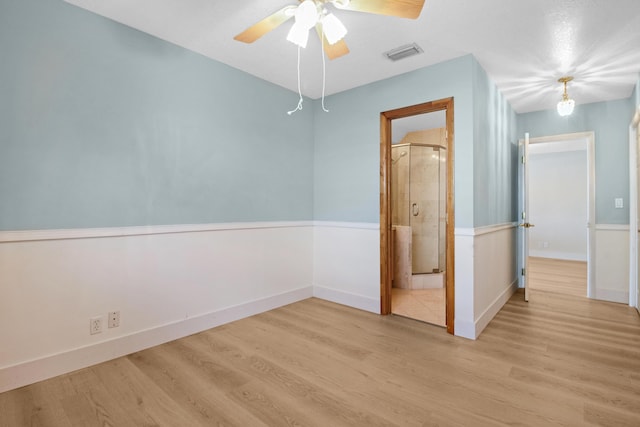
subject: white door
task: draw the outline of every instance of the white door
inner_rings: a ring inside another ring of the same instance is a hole
[[[519,172],[518,176],[519,184],[519,210],[520,220],[518,237],[519,235],[519,269],[520,277],[519,286],[525,289],[524,296],[525,301],[529,301],[529,291],[528,276],[529,270],[528,266],[529,248],[529,228],[533,227],[528,218],[528,161],[529,135],[527,132],[524,139],[519,142]]]
[[[640,128],[638,125],[640,122],[640,107],[629,128],[629,156],[630,162],[629,167],[630,185],[630,234],[629,238],[630,248],[629,301],[629,305],[636,307],[640,313],[640,210]]]
[[[640,156],[640,126],[635,128],[636,138],[636,189],[637,195],[636,202],[637,206],[636,211],[636,227],[634,227],[636,242],[636,278],[635,282],[636,286],[636,295],[635,307],[640,313],[640,270],[640,249],[640,227],[640,212],[638,212],[638,208],[640,208]]]

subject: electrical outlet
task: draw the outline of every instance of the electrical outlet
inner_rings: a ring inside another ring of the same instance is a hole
[[[120,323],[120,312],[118,311],[113,311],[108,313],[108,328],[112,328],[119,327]]]
[[[91,335],[101,333],[102,331],[102,318],[103,317],[100,316],[96,317],[90,318],[90,333]]]

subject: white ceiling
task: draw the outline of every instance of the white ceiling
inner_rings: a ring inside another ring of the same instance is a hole
[[[640,0],[426,0],[420,19],[412,20],[339,10],[335,12],[349,30],[346,39],[351,53],[326,63],[326,95],[332,94],[467,54],[472,53],[518,113],[554,108],[563,90],[557,79],[566,73],[576,77],[569,85],[569,95],[580,104],[630,97],[640,69]],[[217,60],[293,91],[297,91],[296,69],[297,47],[285,39],[291,20],[252,44],[235,41],[233,37],[251,25],[288,4],[297,4],[297,0],[65,0],[71,3]],[[322,60],[319,40],[313,34],[301,57],[302,92],[312,98],[320,98],[322,91]],[[425,53],[393,63],[382,56],[383,52],[416,41]]]

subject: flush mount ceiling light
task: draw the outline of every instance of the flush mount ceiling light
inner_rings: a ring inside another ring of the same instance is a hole
[[[564,90],[562,100],[558,102],[557,107],[558,114],[561,116],[567,116],[571,115],[574,109],[575,105],[575,101],[569,98],[567,91],[567,83],[573,80],[573,76],[566,76],[561,78],[557,81],[564,84]]]

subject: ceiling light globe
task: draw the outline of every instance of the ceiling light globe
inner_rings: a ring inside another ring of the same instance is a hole
[[[318,9],[314,1],[310,0],[305,0],[298,6],[294,14],[295,18],[295,24],[307,29],[307,30],[315,26],[318,21]]]
[[[302,48],[306,48],[308,40],[309,34],[309,30],[300,25],[296,22],[291,28],[287,36],[287,40],[297,45]]]
[[[566,76],[558,79],[558,82],[563,84],[564,89],[561,101],[557,105],[557,111],[560,116],[566,116],[571,115],[574,109],[575,105],[574,100],[570,99],[567,92],[567,83],[573,80],[573,76]]]
[[[332,45],[344,38],[347,33],[347,29],[337,17],[331,13],[330,13],[323,17],[322,21],[323,31],[328,43]]]
[[[557,103],[557,111],[560,116],[568,116],[572,114],[574,110],[575,105],[575,101],[572,99],[566,99],[568,100],[563,100]]]

